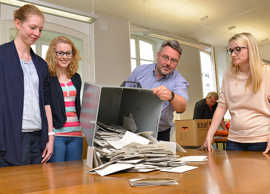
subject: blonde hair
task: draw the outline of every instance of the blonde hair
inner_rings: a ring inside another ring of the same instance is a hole
[[[255,37],[252,34],[248,33],[238,33],[240,34],[235,34],[229,41],[229,43],[233,41],[234,42],[238,43],[243,44],[248,47],[249,62],[250,74],[247,81],[246,86],[247,87],[251,87],[253,93],[256,93],[260,88],[262,81],[262,76],[264,63],[262,62],[257,44]],[[231,63],[231,71],[233,74],[237,74],[240,70],[238,65]]]
[[[78,64],[80,59],[79,52],[71,40],[63,36],[58,36],[51,41],[46,55],[46,62],[48,63],[49,71],[51,76],[57,76],[56,73],[56,63],[57,65],[56,56],[56,48],[57,44],[62,43],[69,44],[72,48],[72,59],[67,69],[67,76],[70,78],[77,72],[78,68]]]
[[[27,4],[23,6],[14,11],[14,20],[18,19],[19,20],[22,22],[25,22],[23,21],[27,20],[28,16],[33,15],[37,15],[43,18],[44,20],[44,16],[42,12],[35,6],[30,4]]]

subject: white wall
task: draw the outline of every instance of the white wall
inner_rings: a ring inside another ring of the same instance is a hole
[[[264,60],[270,61],[270,44],[267,44],[262,46],[261,45],[260,49],[262,57]]]
[[[95,69],[96,83],[104,85],[110,85],[119,86],[122,81],[126,80],[131,71],[130,58],[130,50],[129,43],[130,45],[129,36],[129,24],[127,20],[113,16],[109,16],[98,13],[98,19],[95,24],[95,30],[94,28],[95,38]]]
[[[180,114],[180,118],[183,119],[192,119],[193,117],[193,113],[195,102],[203,98],[202,83],[201,77],[200,62],[200,58],[199,49],[187,46],[182,45],[183,51],[183,53],[180,59],[180,64],[177,69],[181,74],[189,83],[189,87],[188,91],[189,95],[189,99],[186,111],[182,114]]]
[[[226,51],[224,47],[215,47],[215,52],[216,68],[216,74],[218,83],[217,88],[218,88],[218,92],[220,92],[220,90],[222,83],[224,73],[226,72],[229,66],[229,58],[226,53]]]

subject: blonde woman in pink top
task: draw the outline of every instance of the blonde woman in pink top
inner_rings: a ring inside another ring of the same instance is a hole
[[[270,67],[262,62],[260,56],[256,40],[250,33],[240,33],[233,36],[229,41],[229,45],[228,52],[231,56],[231,66],[224,76],[220,97],[218,101],[218,106],[214,114],[212,122],[208,132],[206,140],[203,146],[212,151],[211,143],[214,135],[227,110],[229,110],[231,117],[231,126],[229,130],[229,134],[227,143],[226,150],[262,151],[267,154],[270,149],[270,106],[269,102],[270,88]]]

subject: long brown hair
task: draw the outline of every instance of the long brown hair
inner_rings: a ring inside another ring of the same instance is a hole
[[[57,44],[62,43],[69,44],[72,48],[72,59],[67,69],[67,76],[70,78],[77,72],[78,68],[78,64],[80,59],[79,52],[76,48],[72,41],[66,37],[62,36],[58,36],[51,41],[46,55],[46,61],[48,64],[50,75],[55,76],[56,76],[56,49],[55,51]]]

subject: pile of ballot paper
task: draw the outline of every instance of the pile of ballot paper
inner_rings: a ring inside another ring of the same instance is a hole
[[[183,172],[187,170],[192,170],[198,167],[189,166],[185,165],[187,161],[185,161],[176,154],[176,150],[184,152],[186,151],[175,142],[167,142],[163,141],[159,142],[151,136],[151,132],[134,133],[125,129],[120,126],[107,125],[103,123],[98,123],[94,141],[95,150],[94,155],[95,168],[90,171],[95,172],[102,176],[121,171],[134,172],[148,172],[156,170],[171,172],[177,167],[176,172]],[[205,160],[206,158],[201,159]]]

